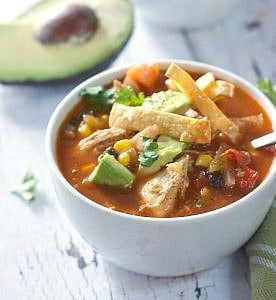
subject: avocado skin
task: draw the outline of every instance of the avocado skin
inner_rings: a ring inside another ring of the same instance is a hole
[[[72,84],[76,85],[92,76],[97,74],[103,71],[109,67],[120,54],[132,36],[134,27],[134,15],[131,3],[129,0],[122,0],[128,4],[130,12],[130,21],[127,33],[122,41],[119,46],[115,49],[110,54],[94,65],[88,66],[86,70],[77,71],[73,74],[61,76],[55,76],[43,79],[43,78],[38,79],[34,78],[18,79],[5,79],[0,77],[0,84],[16,85],[39,86],[43,86],[65,84]],[[43,1],[39,1],[39,2],[35,4],[28,10],[21,15],[16,19],[14,23],[18,25],[22,21],[22,17],[24,23],[24,18],[34,9],[41,6],[41,3],[45,3]],[[52,0],[57,1],[59,0]]]
[[[91,183],[108,185],[111,186],[128,187],[132,185],[134,181],[134,176],[127,168],[122,165],[112,156],[107,153],[105,153],[101,159],[99,163],[90,175],[88,179]]]

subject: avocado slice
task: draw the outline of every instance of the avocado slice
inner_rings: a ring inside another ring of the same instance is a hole
[[[178,141],[168,136],[161,135],[157,140],[158,147],[156,151],[158,155],[158,159],[149,167],[147,167],[140,165],[138,171],[139,175],[146,176],[150,175],[157,172],[158,171],[167,164],[173,161],[175,157],[181,153],[185,148],[186,147],[186,143]]]
[[[157,93],[153,93],[152,95],[145,98],[143,103],[142,106],[150,110],[155,110],[173,113],[180,114],[184,114],[192,105],[191,101],[182,93],[178,91],[168,90],[166,91],[162,91]]]
[[[42,24],[54,15],[59,11],[65,9],[71,2],[67,0],[48,0],[37,3],[22,15],[10,23],[0,24],[0,47],[1,51],[0,62],[0,82],[4,82],[49,81],[68,78],[88,72],[86,75],[99,71],[113,60],[120,51],[127,41],[131,33],[133,25],[133,17],[131,5],[128,0],[106,0],[102,1],[94,0],[75,1],[90,8],[95,12],[98,22],[97,28],[90,38],[81,43],[76,43],[71,40],[56,44],[46,44],[37,38],[37,33]]]
[[[103,184],[111,186],[126,187],[130,187],[133,183],[135,178],[133,174],[125,167],[117,161],[114,157],[107,153],[106,152],[100,160],[99,163],[92,172],[89,177],[88,180],[93,183],[98,184]]]

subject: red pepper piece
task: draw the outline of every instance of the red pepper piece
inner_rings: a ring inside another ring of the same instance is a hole
[[[150,90],[153,89],[160,75],[159,65],[155,64],[148,65],[144,64],[141,64],[143,65],[134,66],[130,68],[127,72],[127,77],[130,77],[140,85],[145,88]]]
[[[244,151],[239,151],[235,149],[231,148],[231,149],[226,150],[224,154],[226,155],[227,159],[231,160],[231,161],[235,162],[239,165],[240,165],[244,166],[249,164],[251,161],[251,159],[249,153]]]
[[[246,166],[241,166],[235,169],[235,176],[236,184],[242,192],[247,192],[253,189],[254,188],[259,177],[259,175],[257,171],[250,168]]]

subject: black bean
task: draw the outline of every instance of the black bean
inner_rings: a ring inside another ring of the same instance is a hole
[[[224,185],[224,181],[223,174],[219,171],[212,172],[206,171],[205,170],[204,174],[206,178],[209,185],[215,188],[222,188]]]
[[[117,158],[119,154],[118,153],[113,147],[108,147],[105,151],[105,153],[107,153],[115,157],[116,158]]]
[[[82,114],[80,114],[75,116],[74,116],[70,119],[69,124],[73,125],[74,126],[79,126],[82,120]]]

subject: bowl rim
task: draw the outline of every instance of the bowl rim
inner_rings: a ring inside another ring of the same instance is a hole
[[[261,192],[264,187],[273,183],[276,179],[276,159],[274,158],[268,174],[262,182],[252,191],[236,201],[232,203],[217,209],[203,213],[188,216],[170,217],[148,217],[130,214],[110,209],[88,198],[75,189],[65,178],[59,168],[55,156],[55,146],[58,130],[65,117],[79,100],[76,98],[82,88],[93,84],[94,81],[101,80],[109,76],[115,79],[114,75],[121,72],[124,73],[128,68],[142,62],[140,62],[126,64],[121,66],[109,69],[99,73],[89,78],[78,85],[69,92],[57,106],[51,116],[47,127],[45,139],[45,147],[47,163],[51,172],[57,177],[59,181],[73,196],[104,213],[123,218],[135,221],[156,222],[166,223],[199,221],[199,220],[212,218],[231,211],[244,204],[257,194]],[[190,71],[206,72],[208,71],[212,72],[217,76],[223,79],[228,79],[238,85],[255,99],[267,113],[272,123],[273,130],[276,131],[276,110],[270,101],[259,89],[249,82],[241,77],[225,69],[208,64],[190,60],[172,59],[162,59],[158,60],[143,61],[143,63],[156,63],[161,67],[166,67],[173,62]],[[70,103],[65,113],[62,110]],[[65,116],[60,120],[57,118],[62,114]]]

